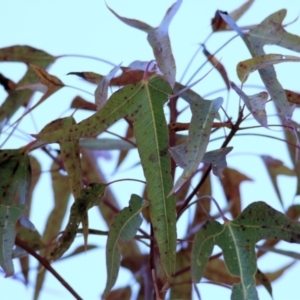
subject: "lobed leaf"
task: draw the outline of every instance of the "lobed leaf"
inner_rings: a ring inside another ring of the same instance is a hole
[[[267,117],[265,107],[267,101],[269,96],[267,92],[261,92],[257,94],[251,95],[252,96],[247,95],[232,82],[231,83],[232,87],[241,98],[244,102],[246,106],[258,123],[262,125],[263,127],[268,128]]]
[[[222,249],[224,258],[227,268],[231,275],[240,278],[240,283],[232,285],[233,287],[231,299],[258,299],[257,292],[255,288],[255,281],[254,277],[257,270],[256,261],[256,257],[254,249],[255,245],[259,240],[269,238],[269,239],[282,240],[292,243],[300,243],[300,225],[290,220],[284,215],[263,202],[257,202],[250,204],[234,221],[228,221],[222,225],[214,220],[210,220],[205,223],[197,234],[193,244],[191,268],[194,282],[198,282],[202,277],[210,255],[213,249],[214,245],[217,245]]]

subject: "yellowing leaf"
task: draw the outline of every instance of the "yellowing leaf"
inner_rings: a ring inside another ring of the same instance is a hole
[[[263,55],[239,62],[237,66],[237,74],[242,83],[244,83],[247,79],[250,74],[251,73],[257,70],[262,69],[275,64],[286,62],[298,62],[300,61],[300,57],[292,56],[288,55],[274,54],[265,54],[267,55]]]

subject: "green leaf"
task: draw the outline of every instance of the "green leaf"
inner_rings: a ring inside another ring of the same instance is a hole
[[[69,177],[71,189],[74,196],[74,198],[79,198],[81,191],[83,187],[81,166],[80,162],[79,147],[79,140],[74,140],[72,141],[61,141],[60,144],[61,153],[61,157],[63,161],[65,169],[67,172]],[[67,117],[65,118],[57,119],[48,124],[41,130],[40,134],[47,134],[53,132],[57,130],[63,130],[70,127],[76,123],[73,117]]]
[[[98,205],[100,200],[104,197],[106,185],[101,183],[93,183],[86,188],[82,189],[80,198],[75,199],[75,201],[71,208],[69,219],[66,227],[64,231],[58,240],[56,247],[51,251],[49,259],[51,261],[57,260],[59,258],[67,251],[73,242],[77,233],[78,227],[84,216],[91,207]]]
[[[254,277],[257,270],[256,262],[255,245],[260,239],[269,239],[282,240],[292,243],[300,243],[300,225],[290,220],[284,215],[263,202],[254,202],[247,207],[235,220],[226,222],[222,225],[214,220],[210,220],[205,223],[197,234],[194,241],[192,253],[192,277],[195,282],[199,282],[202,277],[210,255],[211,255],[214,245],[218,245],[223,251],[224,259],[229,272],[233,276],[239,277],[241,281],[239,284],[234,284],[231,299],[246,300],[258,299],[257,292],[255,288],[255,281]]]
[[[217,113],[223,102],[223,98],[218,98],[214,100],[204,100],[199,95],[197,100],[193,100],[190,104],[192,112],[192,117],[189,128],[189,134],[187,143],[170,148],[173,157],[183,157],[180,161],[175,161],[184,169],[182,174],[176,182],[171,192],[172,193],[176,191],[194,174],[203,158],[208,144],[212,125],[214,119],[217,115]]]
[[[31,183],[31,168],[29,156],[23,148],[18,149],[0,150],[0,180],[1,184],[0,189],[0,204],[11,205],[17,203],[22,204],[26,204],[29,196]],[[35,230],[34,226],[28,219],[25,215],[20,217],[20,223],[31,230]]]
[[[126,242],[132,239],[135,235],[137,231],[142,223],[142,218],[140,215],[141,210],[145,207],[145,203],[142,198],[137,195],[132,194],[129,202],[129,206],[121,210],[116,216],[112,224],[109,232],[108,237],[106,248],[107,280],[105,290],[102,297],[106,297],[114,285],[116,281],[120,265],[121,256],[119,248],[118,243],[122,242]]]
[[[11,276],[14,274],[14,268],[12,260],[12,252],[15,241],[16,232],[15,229],[16,224],[24,212],[27,206],[21,204],[15,205],[4,205],[0,204],[0,246],[1,244],[0,251],[0,265],[3,269],[6,274],[5,278]]]
[[[54,62],[56,58],[45,52],[41,50],[28,46],[13,46],[0,49],[0,62],[5,61],[20,62],[28,64],[30,63],[45,69],[52,63]],[[23,105],[27,105],[33,93],[32,91],[23,91],[13,90],[4,101],[0,109],[0,124],[4,120],[8,121],[15,112]],[[36,81],[37,77],[34,71],[29,67],[27,71],[23,77],[18,83],[18,85],[22,85],[29,84]]]
[[[132,121],[133,123],[136,142],[147,183],[151,218],[153,225],[155,238],[157,243],[166,275],[170,278],[174,272],[176,252],[176,222],[175,199],[173,196],[167,197],[173,186],[171,174],[170,156],[168,152],[168,131],[164,113],[163,107],[171,91],[169,85],[160,77],[156,76],[147,81],[144,80],[137,84],[125,87],[114,93],[110,98],[102,109],[90,117],[79,123],[66,128],[57,130],[50,133],[40,133],[36,137],[45,142],[62,142],[74,140],[84,137],[88,137],[98,135],[115,122],[121,118],[126,117]]]
[[[137,20],[125,18],[120,16],[108,7],[111,12],[120,20],[126,24],[132,27],[142,30],[148,34],[147,39],[153,50],[154,55],[158,66],[161,71],[169,83],[172,88],[174,87],[176,75],[176,66],[174,58],[172,52],[171,45],[168,33],[168,29],[171,22],[174,16],[177,12],[180,6],[181,6],[182,0],[177,0],[167,11],[159,27],[155,28],[152,27],[147,24]]]
[[[108,138],[91,139],[85,138],[87,139],[81,139],[79,142],[80,146],[87,149],[94,150],[117,150],[124,151],[130,150],[135,148],[134,145],[124,140],[118,139],[120,140]]]

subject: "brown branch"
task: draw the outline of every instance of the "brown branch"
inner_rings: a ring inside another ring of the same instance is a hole
[[[48,260],[42,257],[37,253],[30,247],[28,246],[26,242],[17,237],[16,236],[15,243],[15,244],[25,250],[31,255],[37,259],[40,263],[40,264],[44,266],[46,270],[48,270],[74,297],[78,300],[83,300],[67,282],[54,270],[48,261]]]

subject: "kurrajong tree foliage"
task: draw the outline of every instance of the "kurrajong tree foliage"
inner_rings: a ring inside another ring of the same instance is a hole
[[[276,178],[278,174],[294,175],[298,181],[296,195],[300,194],[300,176],[298,126],[292,119],[293,110],[299,103],[300,95],[293,91],[285,90],[279,82],[273,65],[290,61],[300,61],[299,57],[264,52],[264,45],[276,45],[300,53],[300,37],[289,33],[282,24],[287,10],[276,11],[256,26],[241,29],[235,23],[253,2],[249,1],[232,13],[217,11],[212,21],[213,33],[233,29],[249,50],[249,59],[235,63],[239,82],[231,82],[221,62],[202,45],[203,52],[214,69],[220,73],[228,90],[232,90],[231,97],[239,98],[237,116],[229,116],[226,111],[226,101],[222,98],[204,99],[192,89],[197,82],[186,86],[176,81],[176,66],[167,29],[183,2],[179,0],[170,7],[159,26],[154,28],[140,21],[122,17],[109,9],[123,23],[147,33],[147,39],[153,50],[154,60],[146,62],[136,61],[128,66],[117,65],[105,76],[90,72],[69,72],[95,85],[94,103],[77,96],[70,104],[74,111],[85,109],[91,115],[78,123],[72,115],[54,120],[33,136],[33,141],[19,149],[6,149],[3,145],[0,154],[0,194],[0,264],[6,276],[14,275],[14,259],[20,259],[25,283],[28,277],[28,257],[35,257],[42,267],[36,278],[34,298],[38,298],[47,271],[53,274],[77,299],[82,299],[53,268],[51,263],[63,257],[78,235],[83,236],[82,247],[76,249],[71,255],[88,251],[94,247],[87,242],[90,234],[106,235],[106,285],[101,297],[105,299],[131,299],[131,287],[113,290],[121,266],[132,272],[140,286],[136,299],[192,299],[193,289],[198,295],[201,288],[198,284],[202,278],[232,288],[232,299],[258,299],[256,285],[263,285],[272,296],[271,282],[284,272],[265,274],[257,268],[257,260],[269,251],[280,251],[275,246],[281,240],[291,243],[300,243],[299,205],[291,205],[288,210],[277,211],[264,202],[253,202],[242,211],[239,184],[249,178],[236,170],[227,167],[226,157],[235,151],[233,141],[247,118],[254,118],[259,128],[269,128],[265,106],[269,102],[276,106],[279,125],[283,130],[294,169],[289,169],[280,161],[269,156],[262,156],[280,201],[282,201]],[[8,95],[0,109],[2,131],[11,130],[18,122],[10,123],[10,119],[19,108],[27,105],[34,91],[42,91],[43,95],[37,104],[26,111],[25,115],[52,95],[64,87],[63,81],[45,71],[57,58],[39,49],[18,45],[0,49],[0,61],[25,62],[29,69],[17,85],[2,74],[0,80]],[[139,195],[133,189],[131,199],[116,199],[104,177],[98,172],[95,158],[90,150],[119,149],[119,166],[133,148],[138,149],[139,159],[144,175],[145,193]],[[45,231],[42,235],[28,219],[32,194],[41,166],[31,151],[43,151],[53,159],[51,171],[55,207],[46,221]],[[88,224],[88,209],[98,207],[109,228],[108,232],[90,228]],[[224,213],[212,195],[211,182],[212,175],[219,179],[229,205]],[[98,136],[120,119],[127,120],[126,136],[110,139]],[[252,72],[259,72],[263,85],[259,93],[250,96],[242,88]],[[187,210],[191,211],[185,237],[178,239],[176,223]],[[178,122],[181,113],[178,109],[178,103],[184,103],[191,112],[191,118],[184,123]],[[223,142],[220,148],[206,151],[209,144],[220,131]],[[214,217],[210,212],[214,204],[220,213]],[[223,251],[211,255],[215,244]],[[64,217],[68,218],[67,227],[60,228]],[[73,203],[69,212],[67,206],[70,195]],[[281,251],[285,255],[299,257],[294,253]],[[148,224],[147,230],[141,228],[142,221]],[[262,240],[266,241],[260,246],[255,245]],[[58,143],[59,151],[53,151]]]

